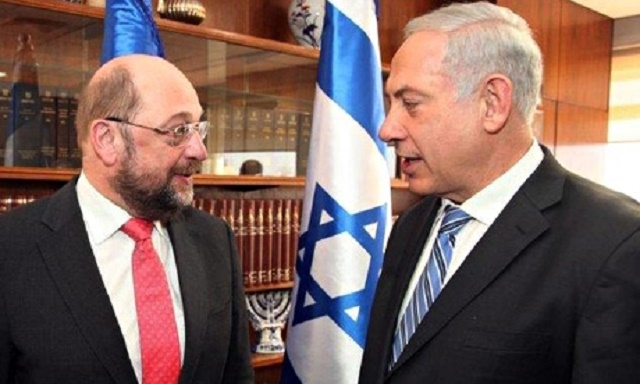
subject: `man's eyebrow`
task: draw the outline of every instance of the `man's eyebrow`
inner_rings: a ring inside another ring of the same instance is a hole
[[[413,87],[409,86],[404,86],[391,93],[385,91],[385,96],[387,97],[400,98],[406,94],[409,93],[414,93],[417,95],[427,96],[423,92]]]

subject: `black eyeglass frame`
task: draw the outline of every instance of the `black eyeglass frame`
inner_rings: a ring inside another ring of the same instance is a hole
[[[104,117],[104,120],[130,125],[136,127],[154,131],[155,133],[166,136],[166,135],[170,135],[172,139],[172,146],[179,146],[187,142],[193,134],[194,132],[198,132],[202,140],[204,140],[208,134],[209,122],[207,121],[201,121],[190,123],[184,123],[172,128],[162,128],[152,127],[134,123],[128,120],[113,116]]]

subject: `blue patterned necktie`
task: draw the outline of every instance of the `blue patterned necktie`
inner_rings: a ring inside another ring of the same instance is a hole
[[[392,357],[389,369],[394,365],[398,358],[419,324],[441,291],[452,255],[455,244],[455,237],[460,230],[472,217],[457,207],[449,205],[445,209],[444,216],[425,269],[420,277],[417,285],[401,319],[394,338]]]

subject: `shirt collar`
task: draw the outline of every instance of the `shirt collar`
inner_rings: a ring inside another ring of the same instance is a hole
[[[100,244],[115,234],[132,216],[123,209],[111,201],[99,192],[89,181],[83,171],[77,182],[76,189],[83,218],[88,235],[92,244]],[[155,220],[154,226],[163,237],[165,233],[162,229],[161,223]]]
[[[544,154],[536,140],[534,140],[530,148],[521,159],[517,162],[506,172],[483,189],[467,200],[461,206],[462,209],[476,220],[490,226],[512,198],[543,160]]]

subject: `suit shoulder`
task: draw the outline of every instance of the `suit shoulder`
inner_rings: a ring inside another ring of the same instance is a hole
[[[215,229],[222,229],[227,227],[227,223],[223,220],[221,218],[217,217],[193,207],[187,207],[183,212],[185,220],[188,224],[192,224],[200,226],[211,227]]]
[[[28,233],[29,229],[33,229],[33,226],[40,222],[42,214],[46,209],[50,201],[50,197],[44,197],[22,206],[18,207],[0,215],[0,238],[7,234],[24,232]]]
[[[618,221],[628,221],[640,226],[640,203],[633,198],[625,194],[611,189],[577,175],[569,177],[565,186],[565,191],[570,201],[575,201],[575,205],[579,205],[589,212],[603,221],[615,220]]]

